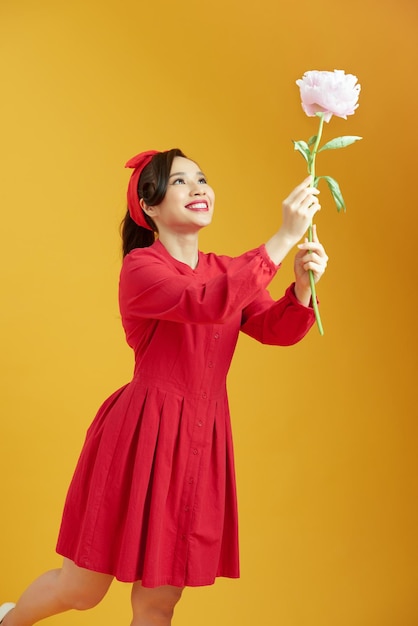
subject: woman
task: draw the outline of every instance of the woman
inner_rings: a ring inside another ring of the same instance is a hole
[[[120,277],[120,310],[127,341],[135,353],[134,379],[104,402],[90,428],[67,496],[57,548],[64,560],[62,568],[45,573],[25,591],[15,607],[10,603],[0,608],[3,626],[30,626],[41,619],[69,609],[87,609],[97,604],[104,596],[113,578],[132,583],[133,626],[168,626],[184,586],[211,585],[217,576],[239,577],[236,498],[232,442],[225,381],[240,329],[265,344],[290,345],[302,339],[314,322],[308,273],[311,269],[317,282],[326,268],[327,256],[315,233],[313,243],[301,243],[294,262],[295,280],[278,302],[273,301],[266,289],[286,255],[299,242],[320,205],[310,177],[297,186],[283,203],[281,226],[265,244],[236,258],[199,252],[198,231],[212,222],[215,195],[198,165],[176,149],[161,153],[152,151],[139,154],[126,164],[134,169],[128,186],[128,211],[122,228],[124,259]]]

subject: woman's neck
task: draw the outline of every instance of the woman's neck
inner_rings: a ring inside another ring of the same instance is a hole
[[[182,234],[176,233],[169,233],[159,232],[159,239],[171,256],[177,260],[188,265],[193,269],[197,268],[198,260],[198,237],[197,233]]]

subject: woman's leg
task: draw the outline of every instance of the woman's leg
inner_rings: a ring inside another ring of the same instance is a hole
[[[91,608],[98,604],[105,595],[113,579],[113,576],[94,572],[77,566],[70,560],[64,559],[62,568],[46,572],[33,582],[24,592],[16,604],[16,608],[6,615],[1,626],[31,626],[42,619],[71,609],[84,610]]]
[[[170,626],[175,606],[180,599],[183,590],[182,588],[168,585],[154,588],[146,588],[142,586],[140,582],[135,582],[132,588],[132,598],[133,618],[131,626]]]

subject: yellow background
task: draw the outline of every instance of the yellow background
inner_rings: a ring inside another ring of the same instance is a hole
[[[11,600],[39,573],[60,563],[53,551],[64,498],[86,429],[103,399],[131,377],[132,357],[124,342],[117,305],[117,284],[120,261],[118,227],[125,210],[126,160],[142,149],[180,147],[203,167],[217,193],[216,218],[201,240],[201,248],[236,255],[265,241],[278,226],[281,200],[305,174],[305,163],[293,150],[291,139],[306,139],[316,131],[316,120],[303,115],[295,82],[307,69],[342,69],[357,75],[362,86],[359,111],[346,121],[334,119],[325,127],[325,140],[341,134],[362,135],[364,140],[346,149],[320,154],[317,173],[332,175],[340,182],[348,211],[338,216],[326,186],[322,191],[318,230],[330,256],[329,268],[319,288],[325,335],[322,339],[315,328],[300,345],[286,349],[264,347],[242,336],[229,379],[240,500],[242,577],[239,581],[218,580],[214,587],[186,591],[173,623],[179,626],[282,624],[286,626],[414,626],[418,623],[417,454],[417,165],[416,77],[418,6],[415,0],[290,1],[286,0],[151,0],[0,1],[1,90],[1,253],[0,601]],[[129,587],[115,582],[103,603],[91,612],[53,617],[50,624],[129,624]],[[270,291],[278,298],[293,275],[289,257]]]

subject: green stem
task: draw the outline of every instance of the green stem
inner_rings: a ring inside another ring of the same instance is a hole
[[[317,153],[323,130],[324,119],[324,115],[319,115],[319,120],[320,119],[318,132],[315,143],[312,150],[311,156],[308,163],[308,172],[313,178],[312,186],[317,187],[317,182],[315,179],[315,162]],[[318,306],[316,292],[316,287],[312,270],[309,270],[309,276],[312,299],[312,304],[314,309],[315,317],[319,332],[321,336],[324,335],[324,332]],[[313,242],[313,225],[311,221],[308,230],[308,241]]]
[[[323,114],[318,115],[320,121],[319,123],[319,127],[316,139],[308,165],[308,173],[312,175],[314,179],[313,186],[316,187],[317,185],[315,182],[315,161],[318,149],[322,135],[324,122],[324,118]]]

